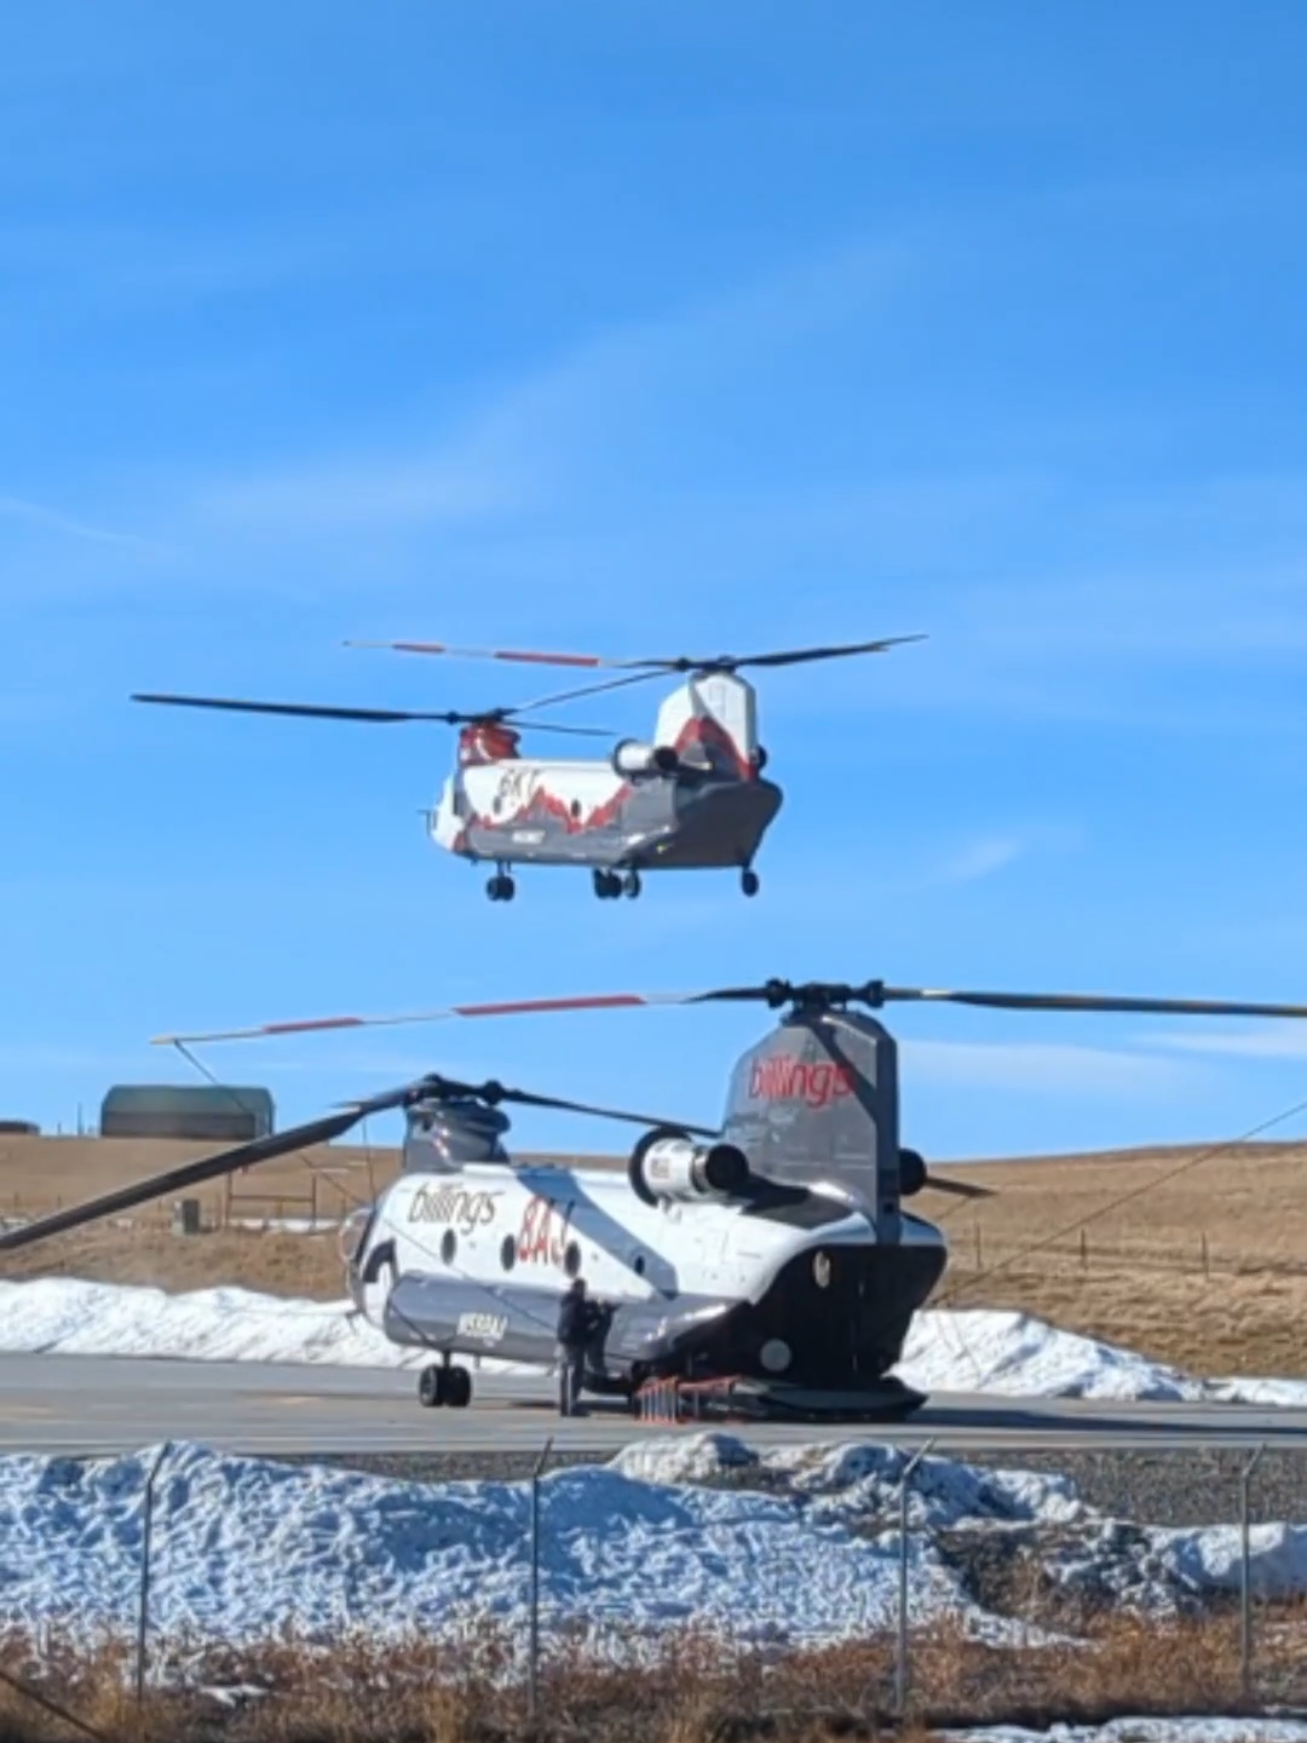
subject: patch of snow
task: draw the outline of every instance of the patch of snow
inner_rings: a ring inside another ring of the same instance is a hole
[[[159,1289],[92,1283],[74,1279],[50,1278],[18,1283],[0,1281],[0,1348],[7,1352],[137,1356],[207,1360],[393,1367],[421,1365],[426,1353],[393,1346],[346,1301],[328,1303],[277,1297],[231,1287],[171,1295]]]
[[[273,1232],[303,1234],[316,1234],[337,1232],[344,1226],[340,1217],[322,1216],[315,1218],[310,1217],[246,1217],[229,1219],[226,1226],[258,1232]]]
[[[759,1467],[759,1457],[741,1438],[723,1433],[705,1433],[686,1437],[674,1434],[631,1444],[624,1448],[613,1458],[608,1467],[624,1476],[649,1483],[668,1485],[706,1482],[730,1470]]]
[[[526,1622],[530,1586],[529,1485],[485,1482],[428,1485],[223,1456],[186,1444],[88,1463],[28,1456],[0,1458],[0,1621],[35,1632],[60,1626],[113,1635],[134,1615],[139,1591],[144,1487],[156,1458],[151,1609],[158,1636],[240,1645],[286,1632],[325,1642],[353,1626],[381,1636],[457,1634],[476,1616],[519,1628]],[[798,1497],[643,1483],[608,1467],[556,1472],[541,1481],[541,1615],[601,1635],[623,1625],[640,1632],[696,1622],[736,1639],[802,1645],[878,1632],[889,1626],[897,1601],[898,1551],[811,1516]],[[922,1538],[911,1546],[911,1575],[917,1616],[951,1615],[1002,1636],[965,1596],[960,1582]]]
[[[1307,1408],[1307,1380],[1245,1377],[1236,1377],[1206,1382],[1205,1395],[1213,1401],[1292,1408]]]
[[[923,1391],[952,1390],[1126,1401],[1194,1401],[1203,1396],[1203,1383],[1130,1351],[1057,1328],[1022,1312],[988,1310],[927,1310],[914,1318],[897,1372],[907,1384]]]
[[[422,1365],[426,1352],[393,1346],[345,1301],[327,1302],[283,1298],[231,1287],[171,1295],[157,1289],[50,1278],[0,1284],[0,1351],[139,1356],[404,1368]],[[1267,1379],[1199,1380],[1125,1350],[1014,1312],[937,1310],[920,1313],[912,1323],[899,1372],[907,1383],[923,1391],[982,1391],[1009,1396],[1043,1396],[1125,1401],[1222,1402],[1307,1408],[1307,1381]],[[513,1371],[515,1365],[482,1359],[486,1371]]]
[[[1307,1722],[1289,1719],[1198,1717],[1177,1718],[1137,1717],[1121,1718],[1102,1725],[1057,1724],[1042,1732],[1015,1726],[983,1727],[959,1731],[941,1731],[937,1735],[951,1743],[1307,1743]]]
[[[196,1654],[212,1643],[253,1644],[286,1633],[323,1644],[352,1629],[387,1637],[465,1638],[467,1628],[493,1620],[522,1642],[530,1594],[530,1484],[497,1482],[409,1483],[351,1472],[232,1457],[183,1444],[97,1461],[15,1455],[0,1459],[0,1627],[109,1636],[131,1625],[139,1590],[145,1484],[156,1462],[151,1606],[154,1635]],[[629,1447],[611,1464],[552,1472],[541,1481],[541,1606],[546,1626],[566,1624],[608,1657],[688,1622],[743,1643],[796,1647],[882,1633],[894,1626],[902,1545],[895,1506],[904,1455],[868,1442],[755,1451],[731,1435],[702,1435]],[[1227,1526],[1180,1531],[1150,1529],[1095,1513],[1067,1481],[927,1457],[913,1473],[914,1526],[907,1549],[914,1627],[947,1618],[998,1647],[1053,1638],[981,1603],[969,1575],[969,1553],[1023,1555],[1067,1596],[1165,1614],[1238,1585],[1239,1534]],[[1267,1524],[1252,1531],[1253,1581],[1258,1598],[1307,1592],[1307,1528]],[[1054,1731],[1057,1739],[1127,1739],[1108,1729]],[[1209,1733],[1156,1732],[1162,1743],[1200,1743]],[[1005,1743],[1018,1732],[964,1733]]]

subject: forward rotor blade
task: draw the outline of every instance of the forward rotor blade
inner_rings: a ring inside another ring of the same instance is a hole
[[[717,1130],[656,1116],[651,1116],[554,1097],[505,1086],[494,1081],[473,1086],[442,1078],[435,1080],[443,1093],[472,1095],[493,1105],[504,1103],[547,1110],[573,1113],[651,1128],[667,1126],[698,1136],[718,1137]]]
[[[302,1148],[330,1141],[351,1129],[367,1110],[357,1107],[290,1130],[258,1139],[204,1160],[185,1164],[131,1185],[0,1234],[0,1251],[12,1251],[247,1167],[271,1161]]]
[[[973,1185],[960,1180],[940,1177],[928,1172],[924,1189],[972,1200],[987,1199],[996,1196],[995,1189]]]
[[[530,733],[544,732],[581,738],[612,740],[618,737],[617,733],[606,729],[574,726],[563,723],[538,721],[531,719],[519,721],[523,730]],[[515,721],[525,710],[514,708],[503,711],[507,716]]]
[[[254,701],[161,694],[134,694],[131,699],[136,703],[233,712],[384,724],[415,722],[432,722],[456,724],[467,717],[454,712],[405,711]]]
[[[997,1009],[1081,1013],[1106,1013],[1245,1017],[1273,1019],[1307,1019],[1307,1005],[1195,999],[1180,999],[1060,993],[1044,994],[886,987],[879,990],[884,1002],[950,1003]]]
[[[246,1028],[205,1033],[167,1035],[154,1038],[153,1045],[197,1045],[270,1038],[306,1033],[418,1025],[459,1018],[474,1019],[521,1015],[538,1015],[590,1010],[611,1010],[647,1006],[697,1002],[699,995],[656,995],[612,994],[563,998],[550,998],[454,1006],[425,1012],[385,1016],[345,1015],[275,1023]]]

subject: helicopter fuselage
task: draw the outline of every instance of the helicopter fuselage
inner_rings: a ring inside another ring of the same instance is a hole
[[[723,775],[710,771],[622,775],[609,763],[511,758],[462,770],[447,781],[430,824],[432,839],[444,849],[467,859],[508,866],[522,863],[593,866],[621,870],[748,868],[781,804],[781,789],[765,779]]]
[[[619,1172],[485,1163],[448,1171],[403,1173],[358,1230],[348,1269],[355,1305],[394,1342],[440,1354],[480,1355],[548,1365],[555,1359],[558,1304],[574,1275],[585,1278],[590,1294],[613,1310],[604,1336],[587,1359],[586,1385],[595,1392],[630,1392],[651,1376],[736,1375],[795,1387],[866,1390],[897,1362],[911,1316],[926,1298],[946,1263],[943,1238],[932,1224],[909,1216],[895,1245],[878,1243],[874,1222],[840,1189],[771,1188],[747,1200],[645,1202]]]

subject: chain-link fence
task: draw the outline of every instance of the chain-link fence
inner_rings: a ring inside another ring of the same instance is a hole
[[[428,1482],[416,1457],[405,1480],[334,1467],[221,1458],[184,1444],[124,1460],[9,1460],[8,1549],[0,1553],[0,1728],[6,1736],[88,1736],[107,1743],[172,1726],[174,1735],[452,1737],[470,1725],[494,1733],[670,1738],[822,1735],[824,1730],[1104,1719],[1125,1714],[1236,1714],[1307,1708],[1307,1527],[1296,1524],[1307,1488],[1307,1455],[1278,1449],[980,1452],[885,1447],[858,1430],[783,1444],[686,1428],[649,1436],[606,1465],[542,1445],[530,1475],[501,1482],[502,1458],[478,1454],[463,1483]]]

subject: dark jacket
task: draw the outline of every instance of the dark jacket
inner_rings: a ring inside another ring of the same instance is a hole
[[[583,1295],[568,1293],[563,1297],[558,1316],[557,1333],[558,1342],[565,1347],[583,1348],[589,1340],[592,1331],[591,1305]]]

